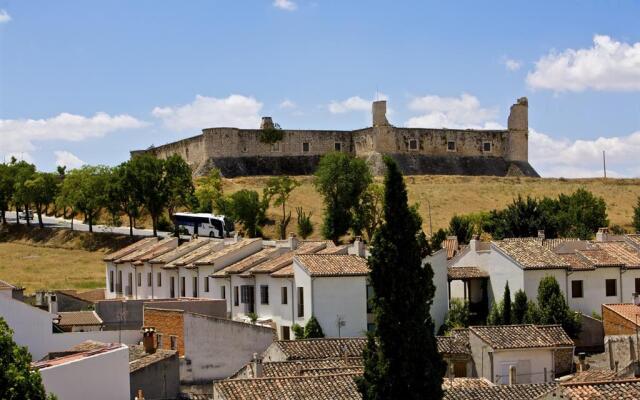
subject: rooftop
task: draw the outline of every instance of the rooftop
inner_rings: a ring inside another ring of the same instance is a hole
[[[257,252],[212,274],[211,276],[216,277],[224,277],[230,274],[236,274],[244,272],[249,269],[274,257],[279,251],[278,249],[274,248],[266,248]]]
[[[103,322],[101,318],[97,315],[95,311],[76,311],[72,312],[61,312],[57,313],[60,318],[59,326],[83,326],[98,325],[102,325]]]
[[[162,267],[168,269],[176,268],[180,266],[186,266],[191,264],[197,260],[204,257],[213,252],[220,250],[224,244],[219,240],[209,240],[205,245],[201,246],[174,260],[166,264]]]
[[[0,280],[0,290],[4,290],[13,289],[16,287],[12,285],[5,281]]]
[[[324,338],[320,339],[302,339],[304,340],[275,341],[271,346],[276,346],[284,353],[288,360],[305,360],[316,359],[337,358],[346,356],[349,357],[361,357],[366,344],[366,338]]]
[[[155,363],[169,358],[177,354],[177,352],[173,350],[157,349],[152,354],[146,353],[142,345],[133,345],[129,347],[129,370],[132,372],[139,370]]]
[[[321,277],[346,276],[363,276],[368,275],[369,269],[366,258],[351,255],[331,254],[301,254],[295,256],[295,260],[310,276]]]
[[[618,381],[607,380],[596,382],[570,382],[561,384],[559,389],[564,399],[575,400],[617,399],[640,399],[640,379],[629,379],[627,380],[616,380]]]
[[[444,400],[531,400],[552,390],[556,384],[548,383],[546,384],[527,384],[505,385],[488,386],[466,387],[453,387],[445,390]]]
[[[559,325],[505,325],[503,326],[475,326],[469,327],[469,331],[475,334],[494,349],[513,349],[536,348],[549,348],[569,346],[573,346],[573,342]]]
[[[469,330],[465,328],[466,329],[454,329],[451,331],[449,336],[437,336],[437,349],[440,354],[452,356],[470,356],[471,352],[469,342]]]
[[[78,299],[87,302],[94,303],[100,300],[105,300],[105,289],[96,289],[79,292],[75,290],[60,290],[55,292]]]
[[[120,344],[105,344],[92,341],[90,349],[65,355],[52,359],[34,362],[32,363],[32,367],[37,370],[41,369],[65,364],[83,359],[89,357],[126,347],[126,345]]]
[[[178,245],[178,239],[169,237],[170,238],[165,238],[156,242],[152,242],[150,245],[141,247],[141,248],[115,260],[114,263],[124,263],[129,262],[134,263],[143,260],[145,261],[154,258],[171,250]]]
[[[356,368],[360,370],[363,366],[363,359],[359,357],[348,358],[341,357],[334,358],[307,360],[289,361],[269,362],[263,363],[263,371],[264,377],[280,377],[285,376],[314,375],[327,374],[331,375],[337,373],[334,371],[346,368],[352,369]],[[344,372],[350,373],[358,371],[349,370]]]
[[[145,247],[150,246],[158,241],[158,238],[154,237],[148,237],[150,238],[145,238],[138,241],[117,251],[107,254],[102,260],[106,262],[110,261],[114,261],[127,255],[133,252],[141,249]]]
[[[639,319],[640,321],[640,306],[630,303],[620,303],[618,304],[602,304],[602,308],[606,308],[626,319],[634,324],[636,324]]]
[[[175,260],[192,251],[208,243],[211,239],[203,238],[194,238],[188,242],[183,244],[168,252],[161,255],[148,261],[152,264],[165,264]]]
[[[443,379],[443,383],[442,387],[446,390],[453,389],[469,389],[482,388],[494,386],[494,384],[485,378],[476,378],[458,377],[456,378],[447,378]]]
[[[448,280],[461,280],[481,278],[488,278],[489,276],[488,272],[485,271],[478,267],[474,266],[457,266],[453,267],[448,267],[447,270]]]
[[[235,252],[254,243],[258,242],[263,240],[260,238],[254,238],[250,239],[244,239],[232,244],[225,246],[220,250],[200,258],[193,263],[196,265],[212,265],[218,260],[222,257]]]

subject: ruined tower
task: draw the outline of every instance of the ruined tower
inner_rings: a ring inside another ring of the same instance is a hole
[[[510,110],[510,114],[508,118],[508,132],[507,151],[505,155],[505,158],[510,161],[519,161],[528,162],[528,101],[526,97],[523,97],[518,99],[516,103],[511,106]]]

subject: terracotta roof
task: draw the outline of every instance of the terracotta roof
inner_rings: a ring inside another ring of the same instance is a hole
[[[143,247],[120,258],[114,261],[116,263],[122,263],[131,262],[133,263],[142,259],[148,259],[156,257],[156,252],[160,252],[161,255],[168,251],[177,246],[177,238],[165,238],[148,246]]]
[[[152,354],[146,353],[143,346],[139,345],[131,345],[129,348],[129,365],[130,373],[139,370],[155,363],[169,358],[177,354],[175,350],[158,349]],[[176,365],[178,365],[177,357],[176,359]]]
[[[220,250],[197,260],[193,263],[196,265],[211,265],[215,263],[219,258],[235,252],[239,250],[252,244],[263,240],[260,238],[254,238],[250,239],[243,239],[235,243],[226,246]]]
[[[440,354],[452,356],[471,356],[471,352],[469,342],[468,329],[455,329],[451,331],[449,336],[437,336],[437,349]]]
[[[563,259],[569,265],[571,270],[594,270],[595,266],[589,262],[586,258],[578,254],[572,253],[566,254],[559,254],[559,257]]]
[[[275,400],[347,400],[362,399],[361,395],[358,390],[354,380],[355,374],[339,374],[335,375],[303,376],[249,379],[235,379],[220,381],[214,384],[214,397],[216,393],[220,400],[252,400],[256,399]]]
[[[556,385],[549,383],[547,384],[529,384],[501,385],[482,387],[475,387],[471,388],[465,387],[455,387],[445,390],[443,400],[531,400],[552,390]]]
[[[615,381],[607,380],[599,382],[570,382],[561,384],[559,388],[562,394],[564,399],[575,400],[618,399],[623,400],[640,399],[640,379],[628,379]]]
[[[361,357],[366,344],[366,338],[324,338],[320,339],[311,339],[284,341],[275,341],[272,345],[278,347],[284,354],[288,360],[300,360],[319,359],[343,357],[346,351],[347,357]]]
[[[94,289],[89,291],[78,292],[75,290],[57,290],[56,292],[87,302],[95,303],[100,300],[105,300],[105,289]]]
[[[475,326],[469,327],[469,330],[475,334],[494,349],[511,349],[534,348],[548,348],[568,346],[574,346],[571,340],[561,327],[557,326],[523,325],[506,325],[504,326]]]
[[[585,258],[589,262],[596,267],[619,267],[624,266],[623,262],[615,256],[609,252],[601,248],[597,248],[598,249],[578,250],[576,252],[577,254]]]
[[[95,350],[102,349],[109,346],[108,344],[102,342],[90,340],[88,340],[72,347],[68,350],[66,351],[71,352],[82,352],[91,351]]]
[[[5,281],[0,280],[0,290],[4,290],[13,289],[16,287],[10,284]]]
[[[338,255],[303,254],[294,256],[295,261],[311,276],[321,277],[342,276],[359,276],[368,275],[369,269],[366,259],[358,256],[348,255]]]
[[[217,277],[224,277],[230,274],[236,274],[244,272],[249,269],[272,258],[273,256],[277,254],[279,250],[275,248],[265,248],[258,252],[251,255],[216,272],[210,276]]]
[[[602,307],[608,309],[626,319],[636,325],[636,315],[638,315],[638,320],[640,320],[640,306],[630,303],[621,303],[623,304],[617,303],[619,304],[602,304]]]
[[[123,257],[133,252],[152,245],[158,241],[158,237],[148,237],[140,240],[132,244],[117,251],[108,254],[103,257],[103,261],[113,261]]]
[[[163,268],[169,269],[176,268],[180,266],[186,266],[203,257],[204,257],[212,252],[218,251],[224,245],[222,241],[210,240],[209,242],[186,254],[164,265]]]
[[[41,369],[61,365],[80,360],[84,358],[92,356],[121,348],[126,348],[126,345],[122,344],[101,344],[101,346],[97,346],[90,350],[68,354],[52,359],[33,362],[32,367],[38,370]]]
[[[295,249],[294,254],[313,254],[318,252],[324,249],[336,247],[335,246],[332,241],[302,241],[300,246]]]
[[[617,376],[617,372],[607,369],[591,368],[585,371],[576,372],[567,382],[575,383],[578,382],[589,382],[608,381],[615,380]]]
[[[627,268],[640,268],[640,251],[631,245],[625,242],[602,242],[597,245],[603,249],[610,253],[625,264]]]
[[[447,253],[447,259],[452,259],[459,250],[459,246],[458,242],[457,237],[453,236],[454,237],[448,237],[444,240],[443,240],[441,245],[443,249],[445,249]]]
[[[94,311],[76,311],[72,312],[61,312],[57,313],[60,317],[60,321],[57,325],[64,326],[72,326],[95,325],[102,325],[103,321]]]
[[[271,277],[278,278],[289,278],[294,276],[294,272],[293,265],[292,263],[285,267],[278,270],[270,274]]]
[[[507,239],[500,241],[493,242],[493,245],[502,252],[517,262],[524,269],[543,269],[566,268],[571,267],[564,260],[548,248],[541,245],[541,241],[529,237],[524,239]]]
[[[328,247],[318,252],[317,254],[348,254],[348,245],[342,245],[338,246]]]
[[[253,267],[246,271],[243,275],[249,275],[256,273],[271,273],[276,271],[286,266],[291,264],[293,259],[293,252],[287,252],[275,258],[268,260]]]
[[[494,384],[485,378],[475,378],[459,377],[454,378],[444,378],[442,387],[446,390],[454,388],[461,389],[465,389],[482,388],[494,386]]]
[[[194,238],[188,242],[178,246],[172,250],[159,256],[149,260],[149,263],[154,264],[165,264],[175,260],[204,245],[209,243],[210,239],[204,238]]]
[[[627,234],[629,235],[625,235],[625,240],[629,243],[636,247],[636,248],[640,249],[640,234]]]
[[[332,375],[336,369],[345,368],[362,368],[364,360],[360,357],[345,358],[344,357],[335,358],[308,360],[269,362],[263,363],[263,371],[264,377],[292,376],[305,375],[314,375],[327,374]],[[345,371],[350,373],[355,371]]]
[[[489,276],[488,272],[485,271],[478,267],[474,266],[456,266],[452,267],[448,267],[447,270],[448,280],[458,280],[480,278],[488,278]]]

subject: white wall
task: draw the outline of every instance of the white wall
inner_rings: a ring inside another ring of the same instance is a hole
[[[83,400],[87,399],[98,400],[124,400],[129,399],[130,392],[129,371],[129,354],[126,345],[116,349],[86,357],[63,364],[39,369],[46,392],[55,394],[61,400]]]
[[[430,263],[434,274],[433,277],[433,283],[435,287],[435,293],[430,312],[432,318],[434,322],[434,326],[437,331],[444,322],[448,311],[449,303],[446,251],[441,250],[428,257],[423,260],[423,265],[426,263]]]
[[[364,336],[367,331],[366,288],[366,276],[355,276],[353,277],[312,277],[313,313],[320,324],[326,337],[355,337]],[[344,326],[338,329],[337,323],[338,315],[344,322]],[[312,316],[304,314],[307,320]]]
[[[269,305],[261,305],[258,297],[258,315],[262,318],[271,318],[276,325],[278,336],[281,340],[282,327],[285,326],[290,328],[293,324],[293,320],[295,316],[295,305],[293,301],[293,291],[295,291],[295,285],[292,278],[274,278],[267,274],[256,275],[256,286],[259,297],[260,286],[265,284],[269,286]],[[282,304],[282,287],[287,287],[287,304]],[[293,338],[292,332],[290,337]]]

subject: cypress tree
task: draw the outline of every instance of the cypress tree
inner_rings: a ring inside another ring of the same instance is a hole
[[[369,335],[367,347],[363,353],[365,370],[363,376],[356,381],[364,399],[439,399],[443,398],[442,381],[446,369],[445,364],[437,351],[434,327],[430,312],[435,290],[432,279],[434,275],[430,265],[422,265],[421,249],[418,237],[421,228],[419,219],[407,204],[407,193],[403,178],[395,162],[387,157],[385,161],[386,166],[384,204],[384,222],[374,236],[369,260],[370,274],[369,279],[374,291],[372,302],[374,310],[376,326],[375,332]]]
[[[525,320],[525,316],[527,312],[528,302],[528,298],[523,290],[520,289],[515,292],[513,307],[513,314],[512,316],[513,320],[512,322],[516,324],[523,324]]]
[[[512,323],[511,314],[512,309],[511,304],[511,299],[509,286],[507,280],[505,287],[503,297],[502,321],[502,325],[509,325]]]

